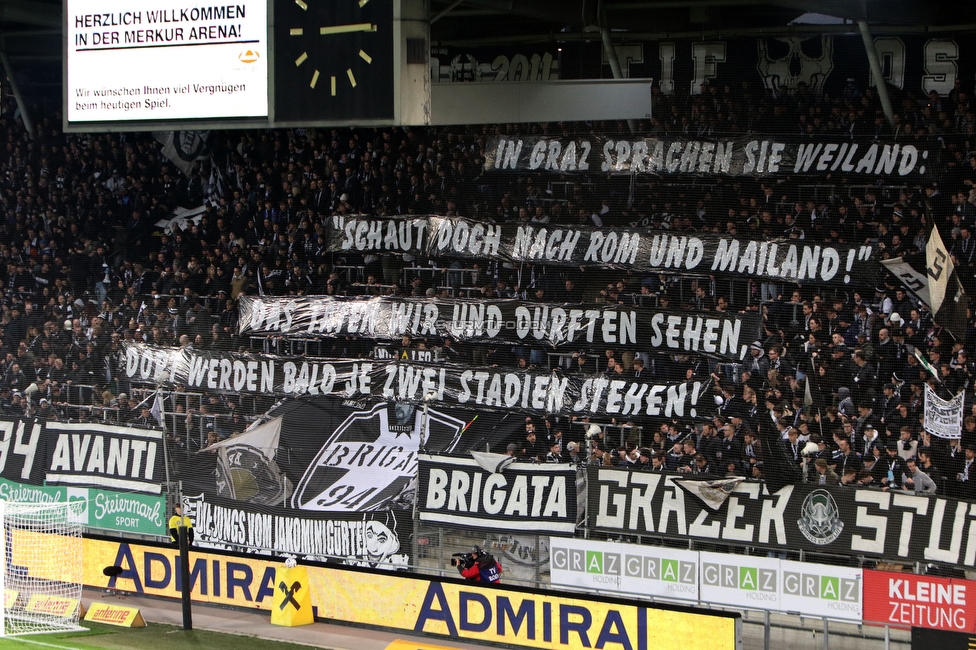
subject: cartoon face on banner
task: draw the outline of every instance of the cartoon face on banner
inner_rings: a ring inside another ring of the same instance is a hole
[[[409,513],[402,515],[399,523],[394,512],[344,513],[301,513],[291,509],[243,503],[200,495],[183,495],[184,513],[193,520],[196,534],[196,545],[201,548],[240,551],[257,554],[286,554],[298,557],[300,561],[339,562],[346,565],[383,568],[396,568],[408,565],[408,556],[401,550],[401,539],[409,538],[411,525]]]
[[[406,566],[408,562],[408,556],[400,552],[400,541],[396,532],[397,520],[393,511],[388,511],[384,513],[377,513],[374,518],[365,522],[364,536],[365,556],[361,561],[347,561],[346,564],[379,568],[386,566]]]
[[[759,61],[756,68],[763,79],[764,86],[777,96],[794,93],[802,81],[813,95],[820,96],[823,92],[824,84],[834,68],[833,57],[833,42],[831,36],[804,39],[796,37],[757,40]]]

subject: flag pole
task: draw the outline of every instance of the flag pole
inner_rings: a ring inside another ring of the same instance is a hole
[[[162,445],[164,457],[164,461],[165,477],[168,490],[170,482],[170,467],[167,440],[166,429],[164,422],[164,417],[163,400],[161,392],[163,379],[161,377],[153,396],[153,404],[151,413],[163,430]]]

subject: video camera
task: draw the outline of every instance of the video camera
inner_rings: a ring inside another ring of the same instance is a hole
[[[470,553],[456,553],[452,554],[451,565],[457,567],[459,566],[465,569],[472,567],[476,561],[474,554],[469,552]]]

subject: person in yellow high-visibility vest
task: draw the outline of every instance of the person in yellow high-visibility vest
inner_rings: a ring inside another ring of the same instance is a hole
[[[175,543],[179,544],[179,529],[181,522],[187,529],[187,534],[188,544],[192,545],[194,539],[193,524],[189,517],[183,516],[181,506],[175,506],[173,516],[170,517],[168,525],[170,534]]]

